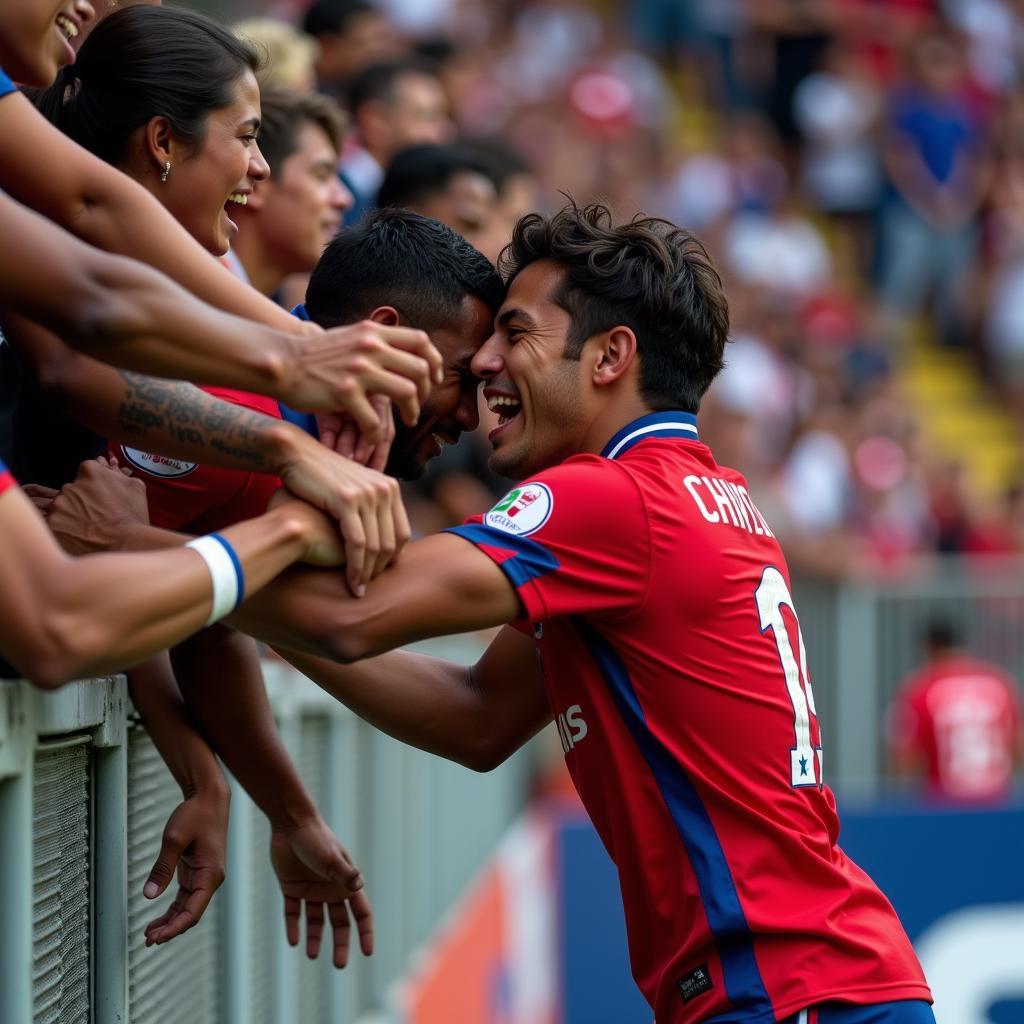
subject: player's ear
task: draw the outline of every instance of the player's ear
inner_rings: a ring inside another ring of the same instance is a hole
[[[394,307],[390,306],[381,306],[374,309],[367,319],[384,326],[399,326],[401,321],[400,315]]]
[[[630,328],[623,326],[618,326],[593,338],[596,343],[595,360],[592,373],[592,379],[595,386],[606,386],[620,380],[630,369],[636,360],[637,348],[636,336]]]

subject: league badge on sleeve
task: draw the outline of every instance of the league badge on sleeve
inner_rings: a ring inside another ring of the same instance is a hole
[[[548,521],[553,508],[553,495],[549,488],[541,483],[529,483],[511,490],[484,516],[483,521],[485,525],[508,533],[523,536],[536,532]]]

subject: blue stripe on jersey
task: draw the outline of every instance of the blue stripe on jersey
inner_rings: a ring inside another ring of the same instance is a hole
[[[0,67],[0,98],[16,91],[16,87],[12,81],[4,71]]]
[[[718,947],[727,995],[742,1017],[730,1012],[719,1020],[774,1019],[771,1000],[767,993],[756,962],[750,933],[724,852],[708,813],[692,782],[672,755],[649,729],[627,668],[609,641],[584,619],[573,616],[573,623],[601,672],[620,714],[651,770],[691,862],[708,922]]]
[[[8,468],[2,459],[0,459],[0,475],[4,474],[4,473],[8,472]]]
[[[647,415],[631,422],[616,433],[602,450],[602,456],[609,458],[616,458],[641,441],[651,437],[677,437],[689,440],[698,440],[697,421],[695,414],[679,411],[667,411]]]
[[[514,556],[498,564],[513,585],[518,588],[533,580],[557,570],[560,566],[557,558],[541,544],[528,538],[507,533],[479,523],[461,525],[444,531],[462,536],[477,546],[484,545],[512,552]]]

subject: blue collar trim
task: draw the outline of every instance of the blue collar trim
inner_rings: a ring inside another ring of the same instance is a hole
[[[291,315],[303,321],[311,321],[311,318],[308,313],[304,304],[299,303],[291,311]]]
[[[630,423],[618,431],[607,444],[601,454],[605,457],[614,459],[620,456],[638,443],[651,437],[666,438],[679,438],[692,441],[698,439],[697,420],[695,414],[679,411],[667,411],[646,415]]]

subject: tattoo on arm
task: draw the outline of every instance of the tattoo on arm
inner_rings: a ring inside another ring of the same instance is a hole
[[[202,461],[203,452],[216,451],[245,463],[247,467],[256,470],[270,470],[265,434],[270,418],[260,413],[217,398],[186,382],[159,379],[133,372],[118,370],[126,387],[117,415],[123,430],[142,443],[171,442],[179,451],[179,457]],[[181,451],[181,445],[188,446],[188,452]]]

